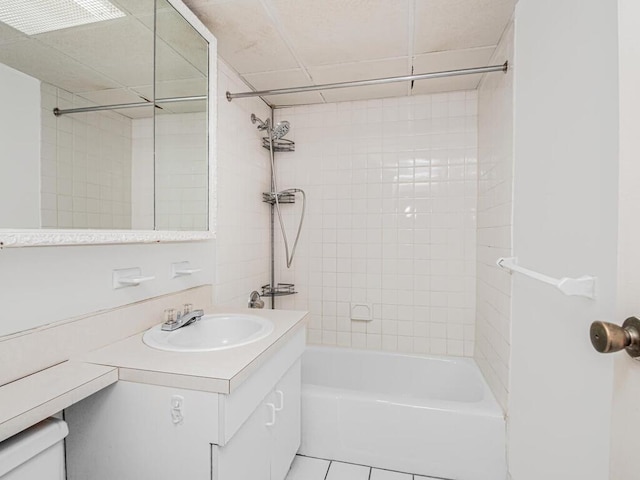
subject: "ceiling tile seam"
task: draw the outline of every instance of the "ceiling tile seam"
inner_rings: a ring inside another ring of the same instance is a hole
[[[299,67],[307,78],[311,84],[315,84],[313,78],[302,60],[295,49],[293,43],[281,22],[279,16],[270,0],[259,0],[271,20],[280,36],[294,58]],[[318,92],[324,103],[328,103],[327,102],[322,92]]]
[[[408,14],[407,23],[408,45],[408,69],[411,75],[414,70],[413,65],[413,59],[415,47],[415,30],[416,26],[415,21],[416,0],[408,0]],[[413,84],[412,82],[408,82],[407,89],[407,95],[411,95]]]
[[[491,44],[487,45],[483,45],[465,48],[461,48],[446,50],[437,50],[419,53],[414,53],[414,57],[425,56],[429,55],[446,53],[461,52],[480,50],[490,48],[495,48],[498,44]]]

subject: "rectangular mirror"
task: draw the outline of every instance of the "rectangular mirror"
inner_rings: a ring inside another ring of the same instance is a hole
[[[87,230],[209,232],[209,181],[210,46],[215,59],[215,40],[179,0],[45,0],[37,2],[0,2],[0,101],[4,107],[0,111],[0,229]]]

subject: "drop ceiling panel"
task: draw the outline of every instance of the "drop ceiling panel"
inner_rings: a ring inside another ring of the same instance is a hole
[[[276,10],[282,27],[305,66],[313,66],[375,59],[407,55],[409,44],[408,22],[409,0],[334,0],[312,1],[288,0],[269,0]]]
[[[411,73],[408,57],[394,58],[377,61],[357,62],[310,68],[309,70],[316,84],[334,83],[409,75]],[[323,91],[323,95],[327,102],[334,102],[403,96],[408,94],[408,82],[400,82],[398,83],[341,89],[336,89]]]
[[[414,50],[416,54],[431,52],[496,45],[513,12],[515,0],[418,0],[416,4],[415,19],[416,17]]]
[[[156,65],[156,82],[166,82],[180,80],[187,80],[200,79],[204,80],[204,75],[186,59],[177,53],[174,49],[163,42],[159,41],[156,46],[156,54],[157,58]],[[132,83],[126,83],[126,85],[132,85]],[[144,82],[137,82],[138,85]]]
[[[313,79],[315,84],[333,83],[340,82],[371,79],[387,77],[408,75],[411,73],[409,59],[408,57],[401,57],[374,61],[346,63],[317,67],[310,67],[309,71]]]
[[[306,86],[311,84],[308,78],[301,69],[294,69],[275,72],[264,72],[260,73],[243,75],[244,80],[257,90],[266,90],[291,87]],[[317,92],[306,92],[308,93],[289,94],[263,97],[267,102],[273,105],[294,105],[316,103],[323,103],[322,96]]]
[[[154,0],[108,0],[115,5],[123,11],[135,16],[147,15],[152,17],[154,13]]]
[[[469,68],[487,65],[494,51],[493,47],[480,48],[441,52],[416,56],[413,61],[415,74]],[[413,94],[422,94],[446,91],[473,89],[477,88],[482,75],[468,75],[466,76],[452,77],[441,79],[423,80],[414,82]]]
[[[153,34],[146,26],[132,16],[105,23],[89,28],[78,28],[56,31],[36,36],[41,40],[55,49],[123,85],[139,85],[153,82]]]
[[[6,45],[0,46],[0,62],[41,80],[71,92],[103,90],[121,87],[119,84],[52,48],[32,39],[28,39]]]
[[[187,80],[182,80],[162,82],[157,85],[157,93],[158,98],[168,98],[190,96],[198,96],[207,94],[208,90],[208,85],[206,79],[185,79]],[[153,94],[153,85],[144,85],[146,86],[132,87],[131,90],[147,98],[152,98]]]
[[[199,7],[193,9],[196,14],[209,28],[218,39],[218,54],[237,71],[243,74],[297,68],[298,64],[266,13],[259,0],[239,0],[225,3],[199,3]],[[195,2],[185,1],[190,4]]]
[[[208,71],[208,42],[192,27],[186,22],[182,21],[180,14],[175,11],[168,11],[157,14],[157,36],[161,39],[196,68],[205,76]]]

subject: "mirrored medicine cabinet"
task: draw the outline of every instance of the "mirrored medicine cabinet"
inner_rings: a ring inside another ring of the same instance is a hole
[[[213,116],[216,96],[210,91],[215,75],[215,39],[180,0],[49,0],[37,3],[26,0],[0,7],[0,227],[0,246],[13,246],[211,239],[213,218],[210,214]]]

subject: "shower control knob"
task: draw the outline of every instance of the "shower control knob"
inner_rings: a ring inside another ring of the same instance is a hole
[[[623,349],[633,358],[640,357],[640,320],[635,317],[630,317],[624,322],[622,327],[608,322],[597,321],[592,323],[590,329],[590,335],[591,343],[598,352],[603,353],[610,353],[619,351]]]

